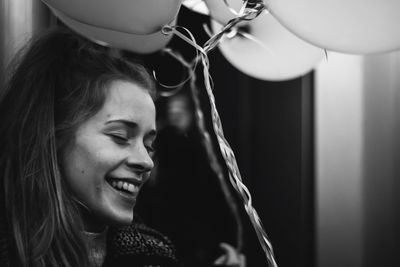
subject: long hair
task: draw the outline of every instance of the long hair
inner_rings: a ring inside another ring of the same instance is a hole
[[[10,78],[0,94],[0,194],[4,201],[4,212],[10,234],[9,238],[12,254],[13,266],[86,266],[89,260],[82,235],[83,226],[78,210],[78,205],[69,192],[63,180],[58,158],[61,150],[73,139],[74,133],[81,123],[95,114],[102,106],[105,101],[108,86],[112,81],[119,80],[131,81],[148,90],[154,96],[154,83],[147,71],[141,65],[126,61],[107,48],[96,45],[66,29],[56,28],[42,35],[27,46],[20,54],[10,73]]]

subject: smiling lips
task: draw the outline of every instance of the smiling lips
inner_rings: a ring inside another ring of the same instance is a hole
[[[117,179],[111,178],[113,179],[109,179],[108,182],[112,187],[119,191],[121,191],[125,193],[128,193],[132,195],[136,195],[139,191],[139,186],[137,182],[130,181]]]

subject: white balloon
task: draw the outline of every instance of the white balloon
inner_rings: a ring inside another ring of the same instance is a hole
[[[312,70],[315,65],[324,57],[324,51],[306,42],[294,35],[285,28],[269,13],[263,12],[254,20],[240,23],[239,30],[242,28],[253,40],[239,35],[226,39],[219,44],[219,48],[226,59],[239,70],[248,75],[259,79],[266,80],[277,81],[291,79],[302,75]],[[243,0],[227,0],[228,7],[223,0],[205,0],[210,11],[211,17],[219,22],[212,21],[212,28],[214,33],[219,32],[223,26],[218,23],[226,24],[230,20],[236,17],[235,13],[239,13],[243,5]]]
[[[102,45],[108,46],[121,49],[129,50],[137,53],[144,54],[152,53],[165,47],[172,38],[172,34],[167,36],[160,32],[161,31],[147,35],[138,35],[126,33],[100,28],[85,24],[71,18],[59,11],[53,8],[51,8],[54,14],[65,24],[73,30],[91,40]],[[175,21],[171,24],[175,24]]]
[[[69,17],[77,21],[97,27],[122,32],[136,34],[149,34],[159,31],[163,26],[172,22],[178,14],[182,0],[42,0],[47,5],[58,10]]]
[[[307,43],[294,35],[281,25],[271,14],[264,12],[255,19],[249,22],[241,22],[241,27],[245,27],[246,31],[256,40],[253,40],[237,35],[232,38],[222,41],[218,46],[225,58],[234,66],[239,70],[248,75],[262,80],[279,81],[295,78],[305,74],[313,69],[321,60],[324,56],[323,50]],[[219,32],[222,26],[213,20],[212,27],[214,33]]]
[[[204,1],[202,0],[184,0],[182,4],[182,5],[191,10],[198,13],[205,15],[209,15],[209,11]]]
[[[234,12],[238,13],[243,5],[243,1],[241,0],[226,0],[227,5],[226,3],[225,5],[224,0],[204,0],[210,12],[210,16],[215,20],[222,24],[225,24],[230,20],[236,17],[235,13]],[[233,12],[230,10],[232,8]]]
[[[279,21],[294,33],[305,40],[318,46],[331,50],[347,53],[364,54],[391,51],[400,48],[400,0],[284,0],[264,0],[270,11]]]

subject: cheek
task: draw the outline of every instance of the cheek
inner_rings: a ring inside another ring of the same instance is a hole
[[[75,194],[86,189],[91,179],[89,178],[93,175],[88,159],[81,154],[75,155],[77,154],[73,153],[66,156],[63,166],[63,176],[67,183],[70,188]]]
[[[101,171],[101,166],[104,165],[101,161],[101,156],[98,152],[89,150],[85,147],[79,146],[75,146],[67,152],[64,155],[62,164],[63,176],[71,190],[76,193],[79,191],[88,190],[95,183],[98,178]]]
[[[74,194],[78,194],[81,195],[87,193],[96,194],[102,190],[102,185],[106,182],[105,179],[106,175],[121,164],[123,156],[120,149],[112,145],[105,139],[101,136],[92,135],[90,138],[84,135],[81,135],[76,138],[75,143],[68,147],[64,152],[62,165],[63,175],[68,185]]]

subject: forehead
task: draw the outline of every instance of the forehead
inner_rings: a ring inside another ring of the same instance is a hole
[[[107,89],[105,102],[102,108],[99,112],[99,115],[108,119],[122,119],[133,120],[146,119],[155,122],[155,108],[154,103],[148,91],[132,82],[119,80],[111,82]]]

